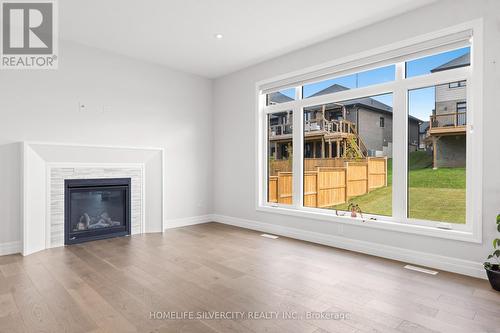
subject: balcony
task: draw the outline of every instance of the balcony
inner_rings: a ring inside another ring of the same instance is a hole
[[[466,134],[466,112],[456,112],[452,113],[434,115],[430,116],[429,133],[431,135],[449,135]]]
[[[289,123],[284,123],[286,124],[271,125],[269,128],[269,138],[272,140],[283,140],[290,139],[292,138],[293,128],[293,124]]]
[[[340,154],[341,146],[345,153],[348,149],[356,156],[363,157],[367,157],[368,151],[360,136],[358,135],[356,125],[352,122],[345,120],[327,120],[324,118],[312,118],[304,121],[304,133],[305,141],[319,141],[322,145],[322,156],[328,155],[327,149],[331,157],[332,151],[332,145],[336,145],[337,154]],[[268,134],[269,140],[274,142],[283,141],[288,141],[292,139],[292,135],[293,125],[289,123],[284,124],[270,125]]]
[[[323,118],[316,118],[314,119],[306,120],[304,123],[304,130],[306,137],[315,136],[323,136],[326,138],[338,138],[355,137],[357,133],[355,124],[349,121],[343,120],[332,120],[330,121]],[[285,124],[271,125],[269,128],[269,139],[280,140],[291,138],[293,128],[293,124],[289,123],[283,123]]]
[[[316,118],[314,119],[306,120],[304,123],[304,131],[306,136],[322,135],[326,138],[339,138],[344,137],[344,138],[357,135],[356,126],[355,124],[349,121],[345,120],[327,120],[323,118]]]

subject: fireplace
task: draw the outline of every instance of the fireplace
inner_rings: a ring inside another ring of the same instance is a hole
[[[65,180],[65,192],[64,196],[65,206],[65,244],[69,245],[93,240],[130,235],[131,229],[131,178],[113,178],[111,179],[77,179]]]

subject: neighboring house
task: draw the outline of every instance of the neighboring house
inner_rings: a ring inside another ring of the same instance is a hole
[[[304,156],[308,158],[345,157],[355,151],[359,152],[356,157],[377,156],[385,156],[392,157],[392,107],[370,97],[366,97],[347,101],[305,108],[304,113],[304,131],[305,135]],[[276,159],[288,158],[291,147],[292,125],[292,111],[271,115],[269,120],[270,130],[270,154]],[[420,120],[409,116],[409,124],[410,128],[409,141],[413,151],[419,147],[419,128]],[[268,104],[282,103],[293,99],[278,92],[269,95]],[[311,97],[347,90],[344,86],[335,84],[318,92]]]
[[[286,112],[282,112],[270,115],[269,116],[269,136],[272,143],[269,148],[269,154],[275,159],[286,159],[290,156],[292,149],[292,142],[293,116],[291,111]],[[287,96],[283,95],[283,96],[288,98]]]
[[[466,132],[467,116],[466,93],[466,80],[435,86],[435,108],[431,117],[426,142],[432,145],[433,157],[433,167],[465,167],[466,161]],[[470,52],[448,62],[432,70],[432,73],[470,65]]]
[[[419,131],[419,145],[418,149],[421,150],[425,150],[427,147],[426,143],[426,139],[428,135],[428,131],[430,124],[430,122],[429,121],[425,121],[421,123],[420,122]]]

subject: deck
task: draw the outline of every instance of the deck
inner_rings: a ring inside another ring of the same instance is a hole
[[[321,140],[321,147],[322,157],[331,156],[333,151],[332,145],[336,146],[337,157],[340,157],[342,148],[344,158],[351,155],[361,158],[368,156],[367,148],[358,134],[356,124],[346,120],[328,120],[323,117],[318,118],[308,119],[304,121],[304,136],[307,141],[316,140]],[[270,125],[268,134],[270,142],[274,142],[276,144],[291,141],[292,137],[293,123],[283,123],[285,124]]]
[[[429,134],[432,135],[437,135],[441,136],[446,135],[464,135],[466,132],[466,127],[467,126],[464,125],[460,126],[456,126],[440,127],[430,128],[429,130]]]
[[[453,113],[449,113],[436,115],[432,115],[430,118],[429,135],[432,136],[458,135],[465,135],[466,131],[466,112],[455,112]]]

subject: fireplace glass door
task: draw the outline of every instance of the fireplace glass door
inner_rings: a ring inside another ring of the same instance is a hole
[[[76,232],[90,230],[95,230],[109,228],[124,227],[126,214],[125,210],[126,204],[126,189],[122,188],[112,189],[99,190],[93,189],[87,189],[79,191],[73,191],[71,194],[71,231]]]
[[[130,207],[130,179],[124,179],[125,183],[120,183],[121,179],[115,179],[111,180],[95,180],[67,181],[65,194],[66,208],[66,225],[65,223],[66,244],[77,243],[88,240],[106,238],[113,236],[120,236],[130,233],[130,217],[129,213]]]

